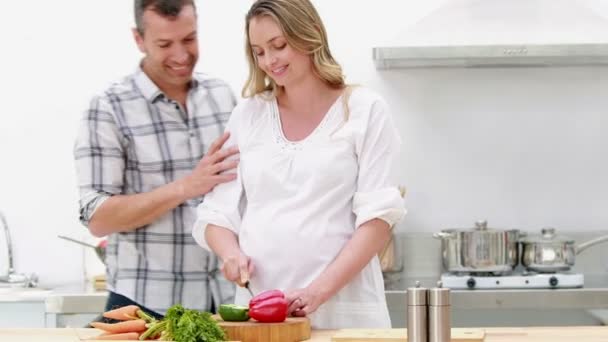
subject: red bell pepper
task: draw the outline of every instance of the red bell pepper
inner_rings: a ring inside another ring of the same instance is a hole
[[[261,293],[252,298],[249,303],[249,313],[250,317],[260,322],[269,323],[283,322],[287,318],[288,303],[283,292],[279,290],[269,290]]]

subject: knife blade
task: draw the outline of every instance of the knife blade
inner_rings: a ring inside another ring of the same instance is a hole
[[[96,247],[94,245],[77,240],[66,236],[59,235],[56,237],[72,242],[88,247],[93,248],[95,249]]]

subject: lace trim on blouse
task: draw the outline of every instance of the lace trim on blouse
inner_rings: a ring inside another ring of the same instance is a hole
[[[338,107],[338,104],[342,102],[342,95],[340,95],[330,107],[324,117],[314,130],[307,136],[301,140],[296,141],[292,141],[286,138],[283,131],[277,101],[275,97],[270,103],[271,110],[271,114],[273,138],[278,145],[280,146],[281,150],[298,151],[308,144],[315,141],[318,137],[319,133],[323,131],[332,117],[333,117]]]

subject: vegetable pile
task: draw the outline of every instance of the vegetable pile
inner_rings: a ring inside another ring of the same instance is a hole
[[[122,321],[114,324],[95,322],[90,325],[101,330],[105,333],[95,338],[99,340],[158,340],[182,342],[214,342],[227,340],[225,333],[215,320],[210,313],[187,309],[180,305],[174,305],[167,312],[166,316],[161,320],[157,320],[147,314],[137,306],[131,305],[103,313],[104,317]]]
[[[210,313],[187,309],[178,304],[170,307],[163,319],[158,320],[151,316],[135,305],[126,306],[103,313],[104,317],[119,321],[118,323],[111,323],[94,322],[90,325],[105,332],[94,338],[98,340],[157,340],[181,342],[212,342],[225,341],[227,337],[225,332],[218,324]],[[251,299],[248,307],[231,304],[221,304],[218,311],[224,321],[247,321],[250,317],[261,323],[272,323],[283,322],[287,317],[288,304],[283,292],[279,290],[271,290],[260,293]]]

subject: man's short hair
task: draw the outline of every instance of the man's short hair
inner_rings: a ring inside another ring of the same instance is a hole
[[[134,0],[134,11],[136,28],[142,36],[144,32],[143,15],[144,11],[149,9],[164,17],[177,17],[183,8],[184,7],[190,5],[196,8],[194,0]]]

